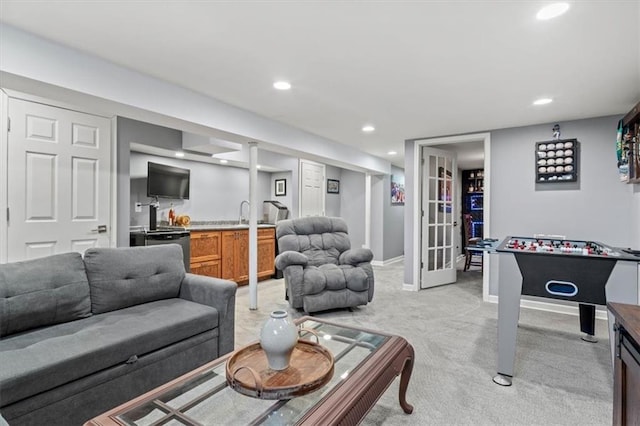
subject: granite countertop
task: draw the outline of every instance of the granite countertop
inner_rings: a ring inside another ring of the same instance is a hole
[[[215,230],[238,229],[249,229],[249,224],[245,223],[239,224],[238,221],[192,221],[190,225],[185,227],[179,226],[174,226],[170,227],[163,224],[159,225],[164,228],[177,229],[194,230],[192,231],[203,230]],[[275,224],[259,223],[257,228],[275,228]]]
[[[247,223],[239,224],[238,221],[192,221],[189,226],[169,226],[167,221],[162,221],[157,225],[157,230],[151,232],[164,231],[204,231],[208,230],[212,231],[217,230],[230,230],[249,229],[249,224]],[[130,226],[130,233],[144,233],[148,232],[147,227],[141,226]],[[275,228],[275,224],[259,223],[257,227],[261,229],[266,228]]]

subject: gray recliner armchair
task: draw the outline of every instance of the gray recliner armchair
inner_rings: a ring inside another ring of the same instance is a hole
[[[292,308],[301,308],[306,312],[314,312],[337,308],[348,308],[366,304],[372,300],[374,291],[374,277],[371,262],[373,255],[371,250],[363,248],[351,249],[346,222],[342,218],[316,217],[306,217],[281,221],[276,224],[276,234],[280,254],[275,258],[276,268],[282,271],[285,279],[286,295]]]

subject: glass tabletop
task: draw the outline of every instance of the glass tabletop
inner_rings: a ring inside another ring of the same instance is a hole
[[[306,320],[298,325],[299,328],[312,329],[317,333],[321,344],[331,351],[334,357],[334,375],[326,385],[315,392],[288,400],[263,400],[243,395],[228,387],[226,379],[225,362],[220,363],[168,389],[153,399],[129,409],[115,416],[119,421],[127,425],[138,426],[149,425],[203,425],[234,424],[271,425],[293,424],[299,420],[326,395],[342,382],[380,347],[389,337],[387,336],[312,320]],[[310,332],[300,331],[301,338],[316,341]]]

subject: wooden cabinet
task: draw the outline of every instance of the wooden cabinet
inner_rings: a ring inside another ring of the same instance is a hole
[[[274,262],[275,258],[275,228],[264,228],[262,229],[258,229],[257,243],[258,251],[258,278],[267,278],[275,274],[275,266]]]
[[[215,277],[220,277],[221,247],[221,233],[218,231],[192,231],[190,234],[190,248],[191,254],[190,263],[191,273]]]
[[[616,318],[615,327],[616,332],[615,339],[613,418],[613,425],[640,425],[640,306],[616,303],[609,303],[608,307]]]
[[[248,283],[249,275],[249,232],[247,228],[237,230],[209,231],[191,231],[191,259],[190,264],[192,273],[231,280],[241,285]],[[259,228],[258,233],[258,279],[270,278],[275,272],[274,262],[275,258],[275,228]]]
[[[222,231],[222,278],[231,280],[240,283],[248,280],[249,259],[248,240],[248,230],[235,230],[233,231]]]

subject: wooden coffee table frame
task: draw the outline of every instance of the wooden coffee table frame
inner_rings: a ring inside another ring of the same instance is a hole
[[[344,325],[308,316],[296,320],[297,324],[307,321],[312,321],[345,329],[351,329],[385,337],[385,341],[353,370],[346,379],[339,382],[321,399],[306,412],[296,424],[301,425],[310,424],[337,425],[356,425],[366,416],[396,377],[400,375],[399,402],[404,412],[411,415],[414,407],[406,402],[406,393],[414,364],[414,349],[405,339],[399,336],[357,327],[345,327]],[[121,426],[126,424],[120,421],[117,416],[157,399],[162,395],[195,377],[225,362],[231,354],[227,354],[200,367],[172,381],[115,408],[87,422],[84,426]],[[163,408],[179,419],[185,420],[181,412],[163,404]],[[273,406],[269,411],[258,417],[253,424],[259,424],[273,410]],[[202,400],[218,389],[205,393],[197,400]],[[274,405],[284,404],[288,401],[274,401]]]

